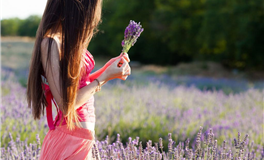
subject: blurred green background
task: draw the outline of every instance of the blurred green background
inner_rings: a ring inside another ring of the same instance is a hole
[[[122,49],[121,44],[123,37],[125,28],[131,19],[141,23],[144,29],[145,29],[138,41],[129,52],[130,58],[134,61],[146,64],[153,64],[165,66],[176,65],[182,62],[205,61],[213,61],[219,63],[227,69],[235,69],[243,71],[264,71],[264,37],[264,0],[165,0],[147,0],[143,1],[125,0],[104,0],[103,8],[102,23],[99,27],[100,31],[90,43],[89,50],[97,56],[103,56],[110,57],[117,56]],[[1,20],[1,32],[2,36],[25,36],[34,37],[41,17],[33,15],[25,19],[13,18]],[[208,67],[205,64],[204,68]]]

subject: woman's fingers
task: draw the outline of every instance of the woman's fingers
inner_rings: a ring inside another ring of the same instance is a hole
[[[110,64],[111,64],[115,61],[121,59],[117,65],[119,67],[121,67],[124,61],[130,62],[130,60],[127,53],[122,53],[118,56],[113,58],[109,61],[107,62]],[[124,59],[122,59],[123,56]]]
[[[121,67],[121,69],[125,71],[127,66],[128,66],[128,62],[123,58],[125,57],[122,57],[122,63],[123,63]]]
[[[128,63],[126,64],[122,64],[124,65],[124,69],[125,73],[130,73],[131,71],[131,69]]]
[[[124,63],[128,63],[124,56],[122,56],[120,62],[118,63],[118,67],[124,66],[123,65]]]
[[[121,57],[116,59],[112,64],[112,66],[108,73],[110,73],[110,79],[119,78],[121,78],[122,77],[124,81],[125,76],[127,79],[127,76],[131,74],[131,69],[127,61],[124,56]]]
[[[120,61],[125,58],[122,57],[120,57],[116,59],[113,63],[114,64],[117,66],[120,62]]]
[[[128,76],[131,75],[131,70],[129,66],[128,69],[125,70],[124,76]]]
[[[130,63],[130,61],[129,57],[127,53],[123,53],[123,55],[128,63],[129,61]]]
[[[129,65],[128,68],[126,71],[126,72],[129,76],[131,73],[131,67]]]
[[[123,74],[121,74],[127,76],[131,74],[131,69],[129,65],[127,63],[126,67],[123,68]]]

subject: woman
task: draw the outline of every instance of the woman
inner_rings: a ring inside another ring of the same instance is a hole
[[[42,145],[40,159],[50,160],[61,159],[74,159],[78,160],[85,159],[91,159],[91,152],[94,141],[94,126],[95,122],[94,107],[94,99],[93,95],[100,90],[101,86],[111,79],[118,78],[125,80],[131,71],[128,63],[129,59],[127,54],[120,54],[120,56],[113,58],[109,61],[100,69],[92,74],[90,73],[94,67],[94,61],[93,57],[86,49],[101,19],[101,14],[102,4],[101,0],[48,0],[42,19],[37,32],[35,45],[33,52],[28,80],[27,95],[28,104],[32,111],[34,119],[39,119],[46,109],[47,119],[49,130],[45,137]],[[54,120],[52,116],[52,107],[53,103],[57,109],[57,115]]]

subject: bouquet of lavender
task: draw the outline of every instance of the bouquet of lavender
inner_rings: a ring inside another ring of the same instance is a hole
[[[140,26],[140,21],[138,24],[132,20],[130,20],[130,24],[126,27],[124,34],[124,40],[122,42],[122,46],[123,48],[122,53],[127,53],[131,47],[132,46],[136,43],[137,39],[143,31],[143,29],[141,25]]]

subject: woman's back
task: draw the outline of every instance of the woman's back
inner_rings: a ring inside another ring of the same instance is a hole
[[[90,81],[89,75],[94,68],[95,63],[93,57],[88,50],[84,49],[82,54],[81,67],[81,76],[79,80],[79,89],[87,85],[92,82]],[[85,103],[77,109],[76,110],[79,117],[79,121],[82,122],[89,122],[87,129],[94,131],[95,118],[94,107],[94,96],[93,96],[89,99],[88,99],[86,103]],[[58,113],[53,123],[53,118],[49,118],[51,113],[48,110],[47,116],[48,122],[50,129],[53,129],[61,123],[63,124],[61,125],[67,125],[66,120],[65,118],[61,118],[64,117],[62,112],[59,108],[56,102],[51,93],[45,73],[43,73],[42,79],[45,86],[46,93],[46,97],[50,97],[51,98],[46,100],[49,101],[53,100],[51,101],[55,104]],[[52,36],[48,35],[43,39],[46,40],[47,38],[51,38],[56,42],[59,52],[60,53],[59,49],[61,45],[60,41],[60,37],[56,36],[58,35],[54,35]],[[51,95],[47,96],[49,94]],[[58,71],[53,71],[56,72]]]

